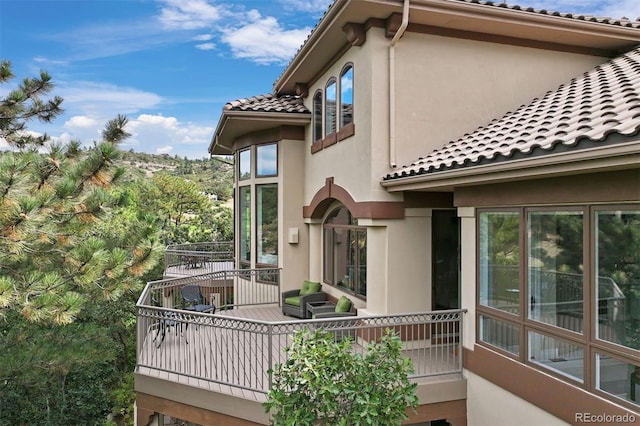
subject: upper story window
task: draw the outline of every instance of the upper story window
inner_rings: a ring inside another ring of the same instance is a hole
[[[340,78],[340,101],[341,105],[340,114],[340,129],[353,122],[353,65],[347,65],[342,72]]]
[[[313,99],[313,142],[321,140],[323,136],[322,115],[322,91],[317,91]]]
[[[337,92],[337,83],[335,79],[331,79],[327,84],[325,90],[325,136],[336,132],[336,122]]]
[[[239,162],[238,179],[241,180],[249,179],[251,176],[251,149],[246,149],[239,152]]]
[[[355,134],[354,119],[354,68],[352,64],[348,64],[343,67],[338,78],[334,77],[329,78],[324,88],[316,91],[312,100],[313,117],[312,126],[312,143],[311,152],[314,153],[349,137]]]
[[[274,144],[258,145],[256,148],[256,177],[262,177],[277,176],[278,172],[278,167],[277,144],[273,143]]]

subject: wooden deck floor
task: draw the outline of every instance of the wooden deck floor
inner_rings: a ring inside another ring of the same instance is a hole
[[[296,319],[282,314],[280,307],[273,305],[220,311],[213,316],[220,320],[219,326],[175,325],[164,328],[164,339],[159,328],[149,327],[149,332],[142,339],[136,373],[213,392],[222,393],[262,403],[269,388],[267,370],[276,364],[285,361],[283,348],[290,344],[291,334],[283,334],[271,339],[263,332],[260,324],[242,322],[234,325],[235,318],[274,322],[285,321],[290,322]],[[405,351],[405,355],[412,359],[418,371],[454,371],[457,367],[459,360],[453,353],[453,347],[437,347]],[[419,380],[439,379],[426,377]],[[224,385],[234,382],[235,386]],[[355,342],[354,348],[360,346]]]

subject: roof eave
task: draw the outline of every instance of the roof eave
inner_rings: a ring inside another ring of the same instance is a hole
[[[635,140],[630,142],[603,147],[596,147],[575,152],[567,152],[509,161],[485,165],[475,166],[445,171],[392,179],[380,182],[389,192],[410,191],[451,191],[456,187],[498,183],[517,180],[538,179],[555,176],[598,172],[601,171],[640,167],[640,140]]]
[[[233,153],[233,142],[239,136],[257,131],[280,126],[305,126],[311,122],[311,115],[306,113],[247,111],[224,110],[211,140],[208,151],[213,155],[229,155]]]

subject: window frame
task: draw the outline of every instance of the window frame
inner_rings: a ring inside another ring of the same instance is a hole
[[[366,292],[367,268],[366,262],[367,248],[367,228],[362,226],[357,225],[357,220],[345,205],[340,204],[330,209],[322,223],[322,269],[323,283],[363,300],[367,298]],[[336,256],[334,239],[336,230],[343,230],[355,233],[355,254],[353,252],[354,264],[349,266],[349,261],[351,253],[347,250],[345,253],[345,266],[353,268],[353,278],[348,277],[354,281],[352,289],[345,285],[339,285],[340,281],[335,278],[336,268],[335,262]],[[343,209],[347,212],[351,222],[356,222],[355,224],[341,224],[327,223],[328,220],[335,216],[333,212]],[[361,265],[360,261],[361,249],[358,244],[363,233],[364,235],[364,247],[365,265]],[[331,250],[327,251],[328,240],[327,235],[328,230],[331,232]],[[331,277],[328,277],[328,265],[330,265]],[[361,268],[364,268],[364,276],[362,276]],[[331,259],[326,259],[329,254]]]
[[[338,103],[340,106],[339,111],[340,111],[338,119],[338,132],[354,122],[354,75],[355,77],[354,67],[352,63],[347,63],[343,68],[339,74],[338,99]],[[351,74],[351,85],[350,89],[351,95],[351,113],[350,115],[351,119],[349,122],[345,122],[345,118],[347,115],[344,110],[343,103],[343,94],[345,93],[343,85],[344,77],[349,71]]]
[[[318,89],[315,93],[312,99],[313,116],[312,139],[312,143],[321,142],[324,136],[324,127],[323,123],[324,111],[324,104],[323,91]]]
[[[531,206],[513,208],[503,207],[486,207],[476,209],[476,324],[475,328],[477,344],[526,365],[579,387],[589,392],[636,410],[640,407],[639,403],[634,403],[598,388],[597,356],[607,356],[640,368],[640,349],[636,349],[598,338],[596,331],[598,323],[596,264],[596,246],[597,242],[596,213],[600,211],[627,211],[632,212],[640,210],[640,204],[635,202],[626,204],[611,204],[599,203],[575,205]],[[528,220],[530,212],[551,211],[561,212],[582,210],[582,221],[583,245],[582,249],[583,297],[583,321],[582,334],[566,329],[529,318],[528,283],[528,267],[529,249]],[[480,304],[481,288],[481,279],[480,272],[482,260],[480,250],[483,243],[480,228],[481,218],[484,213],[505,212],[503,211],[519,212],[519,259],[520,271],[518,285],[520,296],[520,315],[516,316],[493,307]],[[583,378],[582,382],[564,374],[545,367],[528,359],[530,351],[528,337],[531,332],[548,336],[559,341],[582,348],[583,354]],[[519,353],[515,354],[497,345],[481,339],[482,317],[495,321],[502,322],[519,330]]]
[[[278,267],[279,257],[278,249],[279,247],[278,219],[278,182],[266,183],[259,183],[255,185],[255,205],[253,206],[255,209],[255,228],[256,268],[269,268]],[[275,263],[261,262],[259,257],[264,253],[261,253],[263,246],[263,242],[260,237],[264,235],[261,231],[263,225],[262,218],[260,214],[261,210],[261,206],[259,204],[261,201],[261,190],[266,187],[275,188],[275,194],[276,214],[275,219],[276,227],[275,238],[276,254]]]
[[[263,144],[256,145],[255,150],[256,151],[255,156],[255,178],[277,177],[279,172],[279,167],[278,163],[279,159],[279,147],[277,142],[272,142]],[[270,174],[269,173],[265,174],[261,174],[259,171],[260,161],[260,157],[259,152],[261,148],[265,148],[268,147],[275,147],[275,172]]]

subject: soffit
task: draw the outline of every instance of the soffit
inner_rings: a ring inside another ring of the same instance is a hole
[[[523,9],[515,5],[508,6],[498,2],[475,0],[410,0],[409,24],[415,24],[550,43],[596,49],[618,53],[629,50],[640,43],[640,21],[618,20],[555,12],[530,8]],[[370,19],[387,19],[392,13],[402,13],[402,0],[336,0],[328,9],[274,85],[274,92],[294,94],[296,83],[307,83],[313,80],[317,74],[347,43],[342,27],[351,22],[364,24]]]

